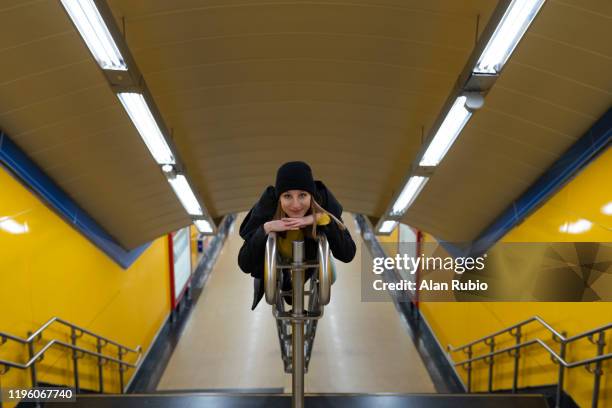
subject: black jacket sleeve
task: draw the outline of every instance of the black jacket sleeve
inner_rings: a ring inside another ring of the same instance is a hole
[[[264,273],[265,251],[267,236],[262,223],[255,231],[247,236],[239,252],[238,261],[239,265],[243,272],[248,273],[257,278],[262,278]]]
[[[263,224],[271,219],[276,209],[276,196],[273,186],[268,186],[262,195],[259,200],[249,212],[240,226],[240,234],[244,242],[239,252],[238,263],[241,270],[257,278],[262,278],[264,273],[265,251],[267,236],[263,227]]]
[[[343,262],[347,263],[353,260],[356,252],[356,246],[348,230],[343,230],[332,220],[328,225],[316,227],[326,234],[332,254],[335,258]],[[318,181],[316,183],[318,188],[320,205],[344,223],[341,217],[343,209],[341,205],[332,194],[331,191],[326,188],[322,182]]]
[[[342,230],[333,220],[327,225],[319,227],[326,235],[332,253],[335,258],[342,262],[347,263],[352,261],[356,252],[356,246],[348,230]]]

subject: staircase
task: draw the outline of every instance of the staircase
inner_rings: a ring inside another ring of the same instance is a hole
[[[459,407],[480,408],[544,408],[549,407],[543,397],[538,395],[461,394],[446,395],[440,394],[405,395],[400,394],[305,394],[305,407],[346,408],[369,408],[373,407],[398,408],[455,408]],[[79,395],[76,402],[55,402],[41,403],[40,407],[62,408],[192,408],[287,408],[291,406],[292,398],[290,394],[265,394],[187,393],[183,394],[173,393],[157,393],[155,394],[99,395]],[[19,407],[34,407],[35,403],[21,403]]]

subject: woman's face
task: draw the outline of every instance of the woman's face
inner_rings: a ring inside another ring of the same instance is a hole
[[[311,202],[311,196],[308,192],[301,190],[289,190],[281,194],[280,200],[283,211],[291,218],[297,218],[305,216],[306,212],[309,210]]]

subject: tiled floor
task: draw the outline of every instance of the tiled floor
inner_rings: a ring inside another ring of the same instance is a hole
[[[252,279],[239,270],[236,259],[242,240],[237,233],[242,215],[227,240],[213,271],[158,386],[158,390],[193,389],[284,388],[286,393],[291,391],[291,376],[283,371],[276,329],[270,306],[262,300],[255,311],[249,310],[252,299]],[[391,302],[361,302],[360,275],[362,246],[352,216],[345,214],[344,218],[357,245],[357,254],[350,264],[336,262],[338,278],[332,289],[332,299],[319,323],[310,366],[305,378],[306,393],[352,393],[397,392],[424,393],[435,392],[433,384],[394,307]]]

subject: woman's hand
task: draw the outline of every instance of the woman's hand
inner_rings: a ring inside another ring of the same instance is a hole
[[[283,219],[279,220],[275,220],[266,222],[263,226],[267,235],[271,232],[280,232],[290,230],[296,230],[300,228],[295,227],[290,223]]]
[[[285,222],[291,227],[293,227],[290,229],[299,229],[309,225],[313,225],[313,219],[314,219],[312,215],[307,216],[295,218],[284,218],[281,220]]]
[[[269,221],[264,224],[264,229],[267,235],[271,232],[280,232],[290,230],[297,230],[308,225],[312,225],[313,221],[313,215],[307,215],[309,216],[294,218],[285,218],[278,220]]]

